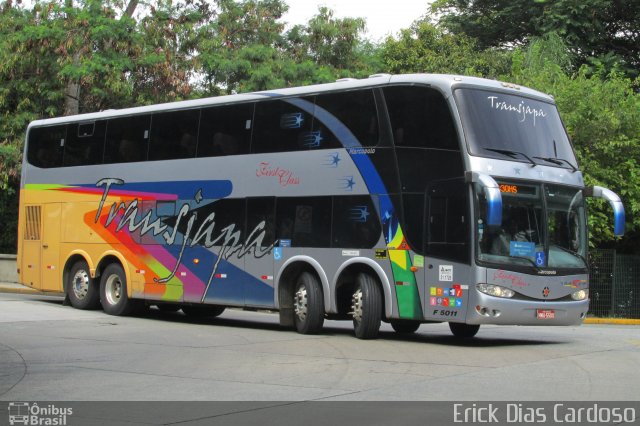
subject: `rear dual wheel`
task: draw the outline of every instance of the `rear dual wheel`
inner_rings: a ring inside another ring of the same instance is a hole
[[[360,339],[373,339],[377,337],[381,323],[382,315],[382,294],[379,286],[377,282],[371,275],[365,273],[361,273],[357,276],[355,290],[352,296],[351,314],[353,318],[355,336]]]
[[[100,299],[105,313],[112,315],[121,316],[130,315],[138,311],[144,306],[143,301],[132,299],[128,297],[128,285],[124,270],[120,264],[112,263],[106,267],[102,274],[100,284]]]

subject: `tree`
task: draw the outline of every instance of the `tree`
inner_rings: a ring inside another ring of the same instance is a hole
[[[298,61],[310,60],[320,66],[330,67],[343,76],[353,71],[357,71],[368,68],[363,54],[362,48],[366,49],[362,35],[366,27],[366,21],[361,18],[335,18],[332,10],[326,7],[319,7],[317,14],[310,19],[306,25],[296,25],[286,35],[289,44],[288,48],[295,56]]]
[[[627,234],[617,245],[621,250],[638,252],[640,236],[640,94],[633,90],[640,81],[633,81],[618,71],[607,72],[603,69],[593,75],[585,65],[575,74],[568,74],[558,63],[566,63],[566,59],[548,53],[563,51],[557,47],[558,39],[552,37],[533,41],[527,52],[516,51],[512,73],[508,78],[513,82],[531,87],[553,95],[572,141],[587,185],[599,185],[609,188],[621,196],[627,215]],[[589,200],[590,210],[589,220],[591,246],[607,246],[615,239],[612,232],[612,215],[610,207],[602,200]]]
[[[510,63],[508,53],[494,49],[487,51],[479,51],[474,40],[464,35],[455,35],[444,31],[430,21],[429,17],[413,22],[410,28],[401,30],[398,38],[388,37],[381,47],[381,57],[385,72],[396,73],[450,73],[485,76],[502,74],[507,71]]]
[[[577,65],[588,64],[606,64],[611,68],[615,63],[630,76],[637,76],[640,65],[640,2],[635,0],[445,0],[437,0],[431,9],[440,16],[440,23],[447,29],[456,34],[465,34],[477,40],[479,48],[524,46],[534,37],[538,37],[550,32],[555,32],[561,36],[577,59]]]

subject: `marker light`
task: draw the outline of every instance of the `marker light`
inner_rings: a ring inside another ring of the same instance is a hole
[[[505,298],[512,298],[516,293],[512,290],[501,286],[490,284],[481,283],[476,286],[480,292],[491,296]]]
[[[573,300],[580,301],[587,299],[589,295],[589,293],[588,289],[582,289],[574,292],[573,292],[571,296]]]

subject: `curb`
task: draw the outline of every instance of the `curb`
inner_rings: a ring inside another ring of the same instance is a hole
[[[0,284],[0,293],[26,294],[45,294],[38,290],[25,286],[18,284],[10,284],[8,285],[4,284]]]
[[[611,318],[587,318],[584,320],[584,324],[605,324],[626,325],[640,325],[640,319],[633,319]]]

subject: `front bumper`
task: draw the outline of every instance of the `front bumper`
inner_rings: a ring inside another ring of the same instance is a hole
[[[509,299],[495,297],[476,292],[475,301],[471,300],[466,319],[466,323],[471,324],[527,325],[555,326],[580,325],[586,317],[589,307],[589,300],[579,301],[567,301],[557,302],[540,300],[540,301]],[[552,310],[555,317],[542,319],[537,316],[537,310]]]

